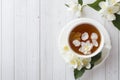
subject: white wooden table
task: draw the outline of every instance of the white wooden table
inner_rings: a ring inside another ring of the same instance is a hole
[[[39,13],[40,9],[39,5],[40,1],[38,0],[0,0],[0,80],[40,80],[40,65],[39,67],[40,63],[40,56],[39,58],[40,49],[39,45],[40,41],[39,42],[40,37],[39,32],[40,34],[39,17]]]
[[[57,45],[58,39],[59,34],[61,30],[64,26],[65,24],[74,19],[77,19],[69,13],[64,5],[69,0],[41,0],[41,60],[41,80],[74,80],[73,73],[72,69],[64,62],[59,53]],[[111,22],[108,22],[100,16],[97,12],[92,9],[88,7],[87,6],[83,12],[83,16],[81,17],[85,17],[94,19],[98,21],[105,26],[110,35],[112,43],[112,49],[110,54],[108,58],[102,65],[97,68],[90,71],[87,71],[84,75],[80,80],[120,80],[120,73],[119,75],[120,69],[120,61],[119,57],[120,51],[119,47],[120,45],[120,32],[113,26]],[[90,2],[94,0],[84,0],[85,2],[89,1]]]
[[[65,63],[61,57],[58,51],[58,47],[57,43],[59,34],[64,25],[70,21],[76,18],[69,13],[68,13],[66,9],[68,9],[63,5],[69,0],[0,0],[0,80],[74,80],[72,69],[67,65]],[[85,73],[81,80],[120,80],[119,76],[120,61],[119,57],[120,49],[119,51],[120,39],[120,33],[116,28],[115,29],[111,23],[104,20],[97,13],[97,12],[90,8],[86,7],[84,11],[83,12],[83,17],[86,17],[94,19],[98,21],[105,26],[111,36],[112,44],[112,49],[110,54],[106,62],[97,68],[93,70],[89,71]],[[89,2],[87,1],[91,2],[93,0],[85,0],[83,1]]]

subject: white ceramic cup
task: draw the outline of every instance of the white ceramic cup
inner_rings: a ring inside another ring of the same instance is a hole
[[[101,37],[101,40],[100,45],[96,51],[91,54],[87,55],[81,55],[72,50],[72,47],[71,49],[72,53],[73,53],[78,56],[82,58],[89,58],[94,56],[98,54],[102,51],[104,44],[104,37],[102,31],[102,29],[100,29],[104,26],[102,25],[98,22],[92,19],[86,18],[82,18],[74,20],[67,24],[68,28],[69,26],[68,30],[68,34],[65,35],[69,36],[67,37],[68,41],[69,48],[70,46],[69,41],[69,37],[72,30],[78,25],[85,23],[91,24],[92,25],[97,28],[100,33]]]

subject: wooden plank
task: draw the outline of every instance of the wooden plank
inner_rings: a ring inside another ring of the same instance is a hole
[[[41,5],[40,3],[41,7],[40,5],[41,12],[40,17],[41,17],[40,26],[40,31],[41,39],[40,44],[41,44],[40,49],[40,53],[41,59],[40,57],[41,65],[41,80],[46,80],[46,76],[47,78],[46,73],[46,65],[47,67],[46,62],[46,7],[44,7],[46,3],[44,2],[47,0],[41,0]]]
[[[118,40],[119,42],[118,51],[119,49],[118,56],[120,56],[120,30],[119,32],[119,39]],[[118,67],[119,70],[118,77],[119,75],[118,80],[120,80],[120,57],[118,57],[119,62],[118,60],[119,64],[118,62],[119,65],[119,69]]]
[[[28,59],[27,54],[27,0],[15,0],[15,80],[27,80],[27,57]]]
[[[92,76],[93,74],[92,79],[95,80],[102,80],[100,79],[105,80],[105,63],[104,63],[97,68],[93,69],[93,71]]]
[[[40,2],[42,3],[41,6],[42,4],[41,11],[41,40],[42,38],[41,42],[41,46],[42,44],[41,49],[42,47],[41,52],[41,61],[42,59],[41,64],[41,80],[65,80],[65,66],[64,62],[61,61],[61,56],[60,56],[58,51],[57,48],[57,42],[56,38],[58,37],[58,34],[57,34],[59,30],[58,27],[61,27],[56,24],[58,24],[58,20],[55,18],[61,16],[56,14],[57,11],[54,9],[56,9],[57,1],[54,0],[54,1],[45,0],[45,1]],[[59,10],[58,8],[57,10]],[[59,67],[60,66],[62,67]]]
[[[27,32],[26,30],[27,34],[27,80],[39,80],[39,0],[29,0],[27,3],[27,24],[26,28],[27,26]]]
[[[1,75],[2,80],[14,80],[14,0],[2,0],[2,6],[1,4],[2,8],[2,77]]]
[[[54,41],[53,44],[53,57],[54,55],[53,60],[53,80],[71,80],[72,79],[70,73],[68,73],[66,72],[70,70],[68,69],[72,69],[68,67],[70,66],[66,65],[66,64],[61,56],[61,53],[60,55],[58,48],[57,50],[58,46],[58,40],[59,34],[62,29],[63,27],[64,29],[64,26],[69,19],[69,18],[67,19],[66,15],[67,17],[66,12],[67,12],[65,7],[64,4],[64,0],[59,1],[55,0],[54,0],[52,4],[53,4],[51,13],[53,18],[52,19],[51,23],[52,21],[52,28],[51,32],[52,31],[51,35],[53,35],[52,40],[51,38],[51,42]],[[68,79],[68,75],[69,75],[69,79]],[[57,10],[56,8],[57,5]]]
[[[2,6],[0,6],[0,80],[2,80]],[[0,0],[0,4],[2,5],[2,0]]]
[[[118,73],[119,75],[119,71],[118,68],[119,70],[118,65],[119,65],[118,60],[119,54],[118,56],[119,52],[118,54],[119,47],[117,46],[119,45],[118,40],[118,31],[113,25],[111,22],[106,21],[106,26],[105,26],[107,29],[111,37],[112,45],[112,49],[108,58],[106,62],[106,80],[119,80],[118,77],[119,77]]]
[[[52,2],[48,0],[44,0],[44,3],[42,0],[41,5],[42,5],[41,10],[42,10],[41,17],[42,22],[41,20],[41,27],[42,25],[41,30],[41,35],[42,33],[41,39],[42,37],[41,46],[42,44],[41,48],[42,46],[41,53],[41,59],[42,59],[41,63],[42,67],[41,66],[42,70],[41,68],[42,71],[42,75],[44,76],[40,76],[43,78],[40,80],[53,80],[53,52],[54,54],[53,50],[54,51],[53,47],[54,43],[52,42],[54,42],[53,37],[53,30],[52,32],[53,24],[52,26],[53,22],[52,23],[53,19],[52,19],[53,17],[51,12],[53,4]]]
[[[39,80],[41,80],[41,0],[39,0]]]

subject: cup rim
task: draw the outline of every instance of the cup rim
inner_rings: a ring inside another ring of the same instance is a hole
[[[102,29],[100,28],[105,27],[98,22],[92,19],[86,18],[79,18],[81,19],[77,19],[72,21],[68,24],[69,26],[68,25],[69,28],[68,35],[67,39],[68,41],[67,41],[69,46],[71,45],[69,43],[69,36],[72,30],[78,25],[86,23],[93,25],[96,29],[97,27],[97,29],[99,32],[101,36],[101,40],[100,45],[96,51],[89,55],[83,55],[79,54],[74,51],[72,51],[74,50],[70,47],[72,52],[73,53],[78,56],[82,58],[89,58],[94,56],[98,54],[102,51],[104,44],[104,36],[102,32]]]

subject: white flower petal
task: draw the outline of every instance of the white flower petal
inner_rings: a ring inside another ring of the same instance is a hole
[[[81,46],[84,46],[86,43],[85,42],[81,42]]]
[[[117,0],[109,0],[105,2],[101,2],[99,5],[102,9],[98,12],[102,14],[102,16],[103,16],[109,20],[110,21],[117,19],[116,18],[114,14],[118,12],[119,11],[120,7]],[[120,13],[118,13],[118,14],[119,14]]]
[[[79,3],[78,5],[78,10],[80,10],[81,12],[82,7]]]
[[[105,1],[101,1],[99,4],[99,5],[101,8],[105,8],[106,6],[106,2]]]
[[[89,63],[91,62],[91,58],[86,58]]]
[[[79,58],[77,64],[78,64],[77,69],[80,70],[81,70],[84,65],[82,61],[82,58]]]
[[[82,6],[79,4],[71,1],[71,4],[70,2],[68,10],[72,12],[72,14],[74,14],[79,17],[81,16],[81,12]]]
[[[98,12],[103,15],[104,15],[105,11],[105,9],[102,9]]]
[[[109,14],[107,15],[106,16],[109,21],[111,21],[116,19],[116,18],[114,14]]]
[[[85,51],[83,47],[80,47],[79,50],[80,52],[84,53]]]
[[[86,55],[91,54],[91,52],[90,52],[93,47],[93,45],[94,44],[90,43],[89,39],[86,43],[82,42],[81,47],[80,46],[79,51]]]
[[[77,5],[79,5],[73,2],[72,1],[69,5],[69,6],[68,10],[74,12],[76,12],[78,9]]]
[[[78,17],[81,17],[82,14],[81,11],[78,11],[74,14]]]
[[[89,38],[89,34],[86,32],[85,31],[82,35],[81,39],[83,40],[87,40]]]
[[[120,2],[120,0],[108,0],[110,5],[112,5],[116,4]]]
[[[90,43],[89,39],[86,43],[86,44],[90,44]]]
[[[91,54],[91,51],[88,51],[87,53],[88,55]]]
[[[116,13],[120,15],[120,11],[119,11]]]
[[[112,4],[116,3],[116,0],[108,0],[109,4],[110,5],[114,5]]]
[[[88,55],[92,53],[90,51],[86,51],[85,50],[84,55]]]
[[[81,70],[83,66],[78,66],[77,69],[80,70]]]
[[[89,64],[91,62],[91,58],[86,58],[82,60],[82,61],[84,65],[85,66]]]
[[[113,13],[115,13],[119,11],[119,6],[114,6],[112,7]]]
[[[80,41],[78,40],[73,40],[73,42],[72,42],[75,47],[81,46],[80,45]]]
[[[77,67],[77,61],[74,59],[70,61],[70,65],[74,68],[76,69]]]
[[[93,46],[98,47],[98,42],[96,40],[92,40]]]
[[[67,63],[71,61],[70,60],[73,58],[73,54],[70,53],[70,52],[68,52],[62,55],[64,59]]]
[[[84,55],[88,55],[88,51],[84,51]]]
[[[69,52],[69,53],[64,54],[63,57],[68,64],[74,68],[77,68],[77,59],[78,57],[73,54]]]
[[[93,44],[90,44],[89,47],[88,51],[91,51],[93,47]]]
[[[89,62],[86,66],[87,69],[90,69],[91,68],[91,64]]]
[[[92,33],[91,36],[92,41],[93,39],[96,40],[98,39],[98,37],[97,33]]]
[[[91,41],[87,41],[86,43],[89,48],[88,51],[89,51],[93,48],[93,44],[91,43],[89,42]]]

